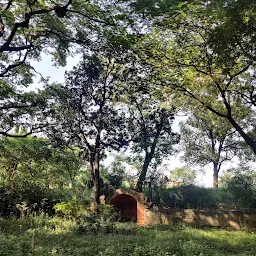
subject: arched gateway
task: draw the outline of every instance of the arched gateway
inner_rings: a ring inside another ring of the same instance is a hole
[[[139,193],[133,190],[125,189],[116,189],[112,195],[105,198],[105,203],[111,205],[116,206],[119,210],[120,208],[122,218],[129,221],[132,220],[136,220],[138,225],[144,225],[144,216],[145,208],[144,203],[146,202],[146,198],[144,194],[143,193]]]

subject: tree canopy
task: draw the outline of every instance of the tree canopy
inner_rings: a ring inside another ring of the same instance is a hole
[[[256,156],[255,127],[255,14],[256,6],[253,0],[237,1],[181,1],[131,0],[127,1],[77,0],[5,0],[0,3],[0,112],[1,174],[12,177],[12,173],[22,173],[33,176],[53,175],[57,180],[64,176],[72,189],[76,175],[82,166],[89,166],[91,179],[94,186],[94,199],[96,212],[100,201],[100,169],[106,155],[106,150],[129,149],[138,161],[140,167],[136,189],[140,192],[150,169],[156,171],[157,167],[174,152],[173,144],[183,142],[186,162],[192,165],[213,163],[214,187],[218,186],[218,175],[223,162],[231,159],[239,154],[248,160],[251,155],[246,153],[249,148]],[[35,63],[39,63],[46,55],[51,56],[54,65],[66,66],[68,56],[74,56],[81,61],[69,72],[65,76],[65,82],[52,84],[38,73]],[[178,134],[173,132],[173,121],[178,111],[188,115],[186,123],[181,126],[181,141]],[[34,92],[29,87],[39,75],[42,87]],[[32,138],[32,134],[43,138]],[[4,137],[16,137],[8,139]]]

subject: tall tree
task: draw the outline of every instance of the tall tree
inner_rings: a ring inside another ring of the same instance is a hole
[[[217,188],[219,179],[218,179],[220,170],[224,162],[231,161],[236,154],[238,150],[239,141],[236,140],[236,134],[234,129],[227,121],[223,120],[215,115],[209,111],[202,113],[198,111],[194,111],[185,122],[181,125],[181,140],[182,146],[184,150],[184,158],[186,162],[192,165],[198,165],[203,167],[210,163],[213,165],[213,188]]]
[[[161,163],[164,158],[169,156],[173,151],[172,145],[177,143],[177,138],[176,134],[172,132],[172,128],[173,112],[169,110],[160,107],[153,104],[149,107],[147,104],[141,105],[141,101],[140,104],[136,104],[136,111],[135,116],[132,116],[133,120],[132,131],[136,133],[133,139],[133,150],[135,154],[141,154],[143,151],[143,164],[139,174],[137,184],[135,189],[140,192],[142,191],[142,185],[146,178],[147,173],[150,166],[155,168]]]
[[[228,121],[256,154],[256,144],[254,139],[248,131],[248,121],[252,120],[255,114],[252,105],[245,100],[241,95],[249,95],[254,86],[253,84],[249,87],[245,85],[244,75],[251,77],[254,70],[250,69],[253,63],[251,60],[247,61],[240,61],[238,56],[231,61],[221,62],[218,53],[214,51],[209,42],[210,35],[216,23],[222,22],[222,20],[213,15],[207,16],[204,14],[208,4],[195,1],[187,4],[185,8],[181,8],[180,12],[176,12],[176,16],[168,16],[158,21],[158,25],[162,29],[156,28],[152,32],[152,36],[147,38],[143,44],[144,52],[147,56],[147,61],[155,65],[155,69],[158,74],[158,79],[164,83],[168,84],[173,90],[177,92],[177,97],[184,96],[182,104],[188,104],[192,101],[196,103],[198,108],[201,107]]]
[[[43,110],[45,106],[42,106],[42,97],[34,93],[23,92],[26,87],[33,82],[33,78],[37,73],[36,67],[31,64],[31,60],[41,61],[42,53],[52,55],[54,64],[64,66],[66,63],[66,57],[71,54],[79,51],[79,47],[85,47],[94,42],[96,38],[110,32],[113,27],[118,23],[121,10],[110,1],[92,1],[60,0],[54,1],[48,0],[44,1],[16,0],[9,0],[0,2],[0,53],[1,57],[0,62],[0,92],[1,96],[0,101],[0,134],[7,136],[13,136],[13,131],[11,128],[16,124],[23,125],[22,121],[27,117],[34,121],[34,114],[33,109],[37,107]],[[33,124],[28,132],[25,136],[37,130],[38,126]]]
[[[98,208],[100,193],[100,186],[99,182],[100,174],[100,161],[103,155],[103,149],[107,148],[118,149],[127,144],[129,138],[126,132],[126,114],[116,102],[118,98],[120,79],[123,75],[124,67],[122,63],[118,63],[118,59],[114,59],[112,56],[107,57],[99,52],[98,53],[88,57],[70,72],[66,77],[66,81],[64,85],[58,86],[52,88],[54,94],[52,109],[53,117],[51,130],[46,131],[56,142],[74,143],[79,147],[84,149],[87,153],[86,159],[89,163],[91,176],[94,186],[94,200],[95,212]]]
[[[170,99],[165,96],[159,87],[154,79],[150,74],[152,70],[151,66],[137,60],[134,65],[132,73],[133,77],[130,77],[127,82],[129,86],[123,100],[127,107],[129,114],[129,128],[131,136],[131,140],[133,141],[132,148],[134,155],[138,157],[142,163],[141,169],[139,173],[137,184],[135,189],[140,192],[142,191],[142,185],[146,178],[149,168],[156,169],[160,164],[164,158],[169,156],[173,151],[173,144],[178,143],[178,135],[172,131],[172,125],[174,117],[175,109],[168,104]]]

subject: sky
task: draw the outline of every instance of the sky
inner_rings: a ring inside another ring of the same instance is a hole
[[[54,66],[50,56],[48,55],[42,54],[42,61],[38,62],[34,61],[31,61],[32,66],[34,67],[37,72],[38,72],[45,78],[49,77],[50,78],[50,82],[64,82],[64,75],[65,71],[68,71],[72,69],[72,67],[76,65],[79,61],[79,57],[76,58],[72,57],[68,57],[67,60],[67,65],[64,67],[58,67]],[[43,84],[39,83],[40,78],[38,75],[34,82],[29,88],[31,90],[42,89]]]
[[[49,76],[50,82],[64,82],[64,75],[65,71],[68,71],[79,62],[79,56],[75,57],[68,57],[67,61],[67,65],[64,67],[58,67],[54,66],[49,55],[42,55],[42,62],[30,62],[35,67],[36,71],[40,73],[45,78]],[[213,178],[211,165],[207,165],[204,169],[204,175],[202,171],[198,176],[197,180],[197,184],[207,187],[212,187]],[[177,167],[182,167],[187,163],[182,162],[180,158],[182,156],[182,152],[180,152],[172,156],[165,163],[167,167],[165,174],[168,175],[171,170]],[[179,123],[186,120],[186,116],[178,116],[174,118],[173,129],[174,132],[179,132]],[[43,84],[39,82],[40,80],[38,75],[34,82],[27,90],[35,90],[43,88]]]

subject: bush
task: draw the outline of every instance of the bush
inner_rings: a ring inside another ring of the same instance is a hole
[[[82,202],[78,202],[77,200],[73,199],[66,202],[57,203],[53,208],[55,209],[55,211],[60,213],[66,217],[70,217],[74,218],[85,213],[87,209],[88,212],[89,210],[90,202],[89,200],[85,200]]]
[[[106,234],[112,233],[125,234],[130,234],[135,232],[136,223],[130,223],[132,222],[126,223],[128,222],[124,223],[119,222],[121,218],[120,214],[115,207],[108,205],[101,204],[100,206],[99,204],[99,213],[95,215],[96,214],[92,214],[88,216],[82,216],[78,218],[77,217],[77,222],[79,229],[80,232],[85,233],[92,233],[97,234],[101,233]]]
[[[136,234],[138,230],[138,228],[135,223],[129,222],[120,222],[114,221],[109,218],[106,219],[99,214],[100,215],[94,215],[81,218],[77,219],[78,228],[80,233],[87,234],[120,234],[125,235]]]
[[[46,187],[36,182],[29,182],[25,181],[21,183],[14,184],[14,188],[12,189],[3,185],[0,189],[0,216],[19,216],[23,214],[39,213],[44,212],[50,215],[54,214],[52,207],[57,203],[53,191]],[[26,211],[24,211],[24,208],[26,204]]]
[[[52,217],[55,213],[55,209],[53,207],[58,203],[65,202],[69,202],[75,198],[80,204],[85,205],[89,204],[89,195],[88,191],[83,188],[74,189],[70,190],[69,188],[51,189],[47,186],[41,183],[34,181],[30,180],[22,181],[23,182],[17,180],[13,185],[12,189],[4,184],[0,185],[0,216],[14,216],[18,217],[22,215],[29,215],[33,213],[35,215],[39,215],[40,213],[44,213]]]
[[[249,175],[239,175],[232,177],[228,182],[227,180],[226,185],[228,190],[231,194],[236,208],[255,208],[256,206],[256,192],[253,180],[251,176]]]
[[[153,197],[153,203],[157,205],[161,205],[166,206],[171,208],[186,209],[206,209],[227,208],[232,207],[232,198],[230,192],[223,188],[214,189],[198,187],[189,185],[190,186],[184,186],[176,187],[168,189],[161,189],[161,192],[157,195],[161,195],[158,197]]]
[[[241,209],[256,208],[256,195],[255,176],[251,175],[238,175],[233,177],[228,181],[226,181],[223,187],[216,189],[206,188],[194,186],[192,185],[176,187],[166,189],[158,187],[154,188],[152,192],[152,202],[156,205],[169,207],[175,209],[175,208],[180,209]]]
[[[105,220],[117,221],[120,220],[121,216],[117,209],[113,206],[109,205],[101,204],[99,205],[99,209],[100,215],[99,213],[100,218],[103,218]]]

